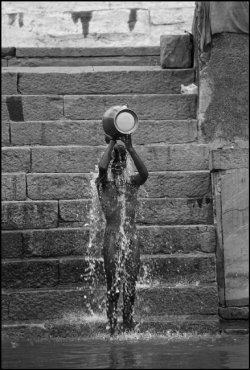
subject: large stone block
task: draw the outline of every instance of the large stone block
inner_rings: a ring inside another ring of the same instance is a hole
[[[200,284],[209,283],[214,283],[216,279],[215,266],[215,255],[200,255],[176,256],[172,256],[141,256],[141,265],[139,281],[140,284],[150,284],[148,283],[156,284],[163,283],[181,285],[193,284],[197,286]]]
[[[12,320],[29,320],[36,319],[41,320],[54,318],[59,319],[80,310],[82,314],[100,313],[105,311],[106,289],[88,289],[83,286],[80,286],[74,289],[50,289],[46,291],[37,290],[33,291],[14,292],[8,294],[9,304],[9,318]],[[137,287],[137,299],[135,305],[135,312],[141,316],[176,315],[201,314],[217,314],[217,290],[216,286],[211,286],[189,287],[184,286],[174,287],[153,287],[147,286],[141,287]],[[6,300],[6,293],[4,297]]]
[[[2,230],[9,229],[21,229],[44,228],[49,228],[57,226],[58,218],[58,201],[50,201],[44,202],[40,201],[35,201],[31,202],[27,201],[20,201],[18,202],[14,201],[10,202],[4,201],[2,203]]]
[[[17,47],[16,52],[16,56],[19,58],[44,58],[48,57],[51,58],[82,57],[97,57],[124,56],[151,56],[160,55],[160,47],[158,46],[137,47],[133,46],[128,47],[114,47],[108,46],[110,47],[41,47],[37,48],[31,47]]]
[[[213,210],[211,197],[206,197],[204,198],[167,198],[141,199],[139,203],[139,208],[137,214],[137,222],[140,224],[171,225],[200,224],[213,224]]]
[[[157,314],[158,315],[172,315],[195,314],[217,314],[217,291],[216,286],[212,287],[189,287],[181,286],[179,287],[167,288],[161,287],[151,288],[142,288],[138,290],[138,297],[135,304],[135,310],[140,312],[141,315],[149,316]]]
[[[2,119],[14,121],[28,121],[53,120],[57,120],[63,118],[63,98],[59,96],[53,95],[47,95],[49,96],[42,95],[38,96],[32,95],[27,96],[23,95],[3,95],[3,117]]]
[[[34,145],[36,144],[54,146],[61,145],[89,145],[90,141],[93,146],[104,144],[104,133],[101,120],[88,120],[84,121],[81,120],[77,121],[64,121],[24,122],[11,122],[11,145]],[[146,121],[140,119],[138,129],[133,133],[132,140],[134,144],[142,144],[182,143],[195,142],[197,139],[197,120],[174,120],[170,121],[162,120],[157,121],[153,120]],[[7,127],[6,123],[6,135],[8,134]]]
[[[10,123],[5,121],[2,121],[1,124],[1,143],[2,147],[5,146],[9,146],[10,144]]]
[[[190,225],[186,226],[184,225],[178,226],[173,225],[169,226],[137,226],[137,231],[141,253],[148,254],[164,254],[185,253],[185,254],[198,252],[211,253],[215,252],[216,240],[215,229],[213,225]]]
[[[50,260],[44,261],[33,260],[29,261],[2,261],[2,288],[8,288],[6,289],[15,288],[15,289],[32,288],[51,287],[58,284],[59,275],[58,264],[58,260]]]
[[[82,228],[69,229],[65,228],[58,228],[54,229],[22,231],[23,243],[23,253],[25,257],[56,257],[63,256],[82,255],[86,255],[86,253],[89,241],[89,230]]]
[[[175,198],[192,197],[203,197],[211,194],[211,185],[210,176],[209,172],[183,172],[171,172],[169,171],[165,173],[150,173],[148,179],[140,191],[140,195],[143,197],[153,197],[158,198],[164,197]],[[145,191],[141,190],[144,189]]]
[[[38,144],[47,146],[74,145],[89,145],[90,141],[93,146],[105,144],[103,127],[101,121],[102,120],[97,121],[64,121],[24,122],[11,122],[11,139],[13,145],[31,145]]]
[[[199,78],[200,82],[199,107],[198,117],[202,138],[207,142],[213,142],[217,147],[225,145],[223,143],[242,141],[249,147],[249,47],[249,34],[231,33],[224,32],[213,35],[212,42],[213,46],[210,55],[206,62],[200,63],[200,74]],[[205,61],[205,55],[200,57]]]
[[[56,290],[58,289],[52,289],[45,291],[34,290],[30,292],[29,291],[10,294],[8,298],[10,303],[9,306],[9,318],[12,320],[28,320],[36,319],[41,320],[54,318],[57,319],[61,318],[66,314],[71,313],[80,309],[82,313],[86,313],[90,314],[92,308],[96,312],[100,312],[100,308],[97,307],[103,302],[105,302],[106,294],[104,289],[92,290],[80,286],[76,289],[72,288]]]
[[[134,132],[132,137],[133,143],[140,145],[153,144],[169,144],[195,142],[197,139],[197,120],[187,119],[189,120],[149,120],[145,121],[140,119],[138,129]]]
[[[116,56],[79,56],[74,58],[69,56],[61,57],[40,57],[18,58],[13,58],[8,61],[8,66],[27,66],[31,67],[52,66],[72,66],[76,67],[83,66],[96,66],[100,65],[105,66],[111,65],[122,66],[128,65],[139,66],[147,65],[148,66],[158,66],[160,62],[160,58],[159,55],[131,56],[121,56]]]
[[[225,170],[241,168],[248,168],[249,166],[249,148],[234,148],[230,149],[223,149],[211,150],[210,153],[209,162],[209,166],[210,170]]]
[[[193,65],[193,46],[191,36],[192,35],[186,34],[182,35],[161,35],[160,40],[160,64],[162,68],[191,68]]]
[[[43,148],[35,147],[32,148],[32,172],[72,172],[76,173],[81,172],[81,173],[95,170],[95,165],[97,165],[102,154],[105,150],[105,147],[74,147],[70,147],[61,146],[57,147],[41,147]]]
[[[86,174],[27,174],[27,189],[28,197],[35,200],[44,199],[70,199],[89,198],[91,197],[90,180],[89,176]]]
[[[87,119],[101,119],[107,107],[115,105],[121,105],[128,104],[129,107],[137,112],[139,119],[152,119],[156,120],[161,119],[169,120],[176,119],[196,119],[196,95],[172,94],[174,95],[156,94],[148,94],[146,95],[90,95],[76,96],[68,95],[64,96],[64,113],[66,118],[71,119],[78,119],[82,120]]]
[[[22,258],[23,256],[22,232],[18,231],[2,231],[1,236],[1,255],[3,259],[12,258]]]
[[[22,147],[14,148],[8,147],[10,148],[2,148],[2,161],[1,159],[2,167],[2,172],[29,172],[30,170],[31,161],[30,156],[30,148],[26,148]]]
[[[17,200],[25,200],[26,198],[26,174],[18,173],[13,174],[11,173],[3,173],[2,176],[2,193],[1,193],[3,201],[8,200],[8,201]]]
[[[194,72],[192,69],[172,70],[163,70],[157,66],[97,66],[75,67],[73,71],[71,67],[60,67],[47,67],[46,69],[38,67],[32,71],[28,68],[9,67],[7,70],[18,71],[19,77],[18,87],[20,92],[24,95],[45,95],[49,94],[66,95],[105,94],[129,94],[133,93],[148,94],[181,94],[180,86],[183,84],[188,85],[194,81]],[[9,76],[10,72],[6,74]]]
[[[66,222],[85,222],[87,227],[88,226],[90,221],[90,216],[89,211],[90,213],[91,201],[89,200],[85,200],[79,199],[77,200],[59,200],[59,208],[60,220]]]
[[[13,94],[14,95],[18,94],[17,87],[17,74],[18,73],[9,71],[8,68],[4,68],[2,69],[1,78],[1,89],[2,87],[1,93],[4,95],[9,95]]]
[[[140,146],[136,147],[136,149],[149,171],[187,171],[204,170],[208,170],[209,148],[205,145],[196,145],[188,144],[186,145],[166,145],[144,146]]]
[[[92,261],[85,260],[84,258],[73,259],[61,258],[59,266],[60,275],[60,279],[59,284],[62,285],[71,285],[77,283],[82,285],[91,284],[93,287],[96,283],[98,286],[106,284],[104,268],[102,259],[96,259]]]
[[[38,172],[42,173],[47,172],[75,172],[73,173],[94,171],[96,166],[105,150],[105,147],[93,147],[63,146],[61,147],[34,147],[31,149],[32,153],[32,172]],[[206,145],[157,145],[155,146],[136,146],[135,148],[147,167],[149,171],[185,171],[208,170],[208,156],[209,150]]]

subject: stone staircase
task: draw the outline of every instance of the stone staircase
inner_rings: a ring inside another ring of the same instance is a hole
[[[88,246],[92,231],[90,215],[93,204],[90,181],[101,154],[105,148],[101,118],[106,109],[113,105],[127,104],[138,113],[140,127],[133,135],[133,143],[149,171],[149,178],[141,190],[137,222],[141,251],[141,272],[137,287],[137,297],[135,311],[139,331],[149,330],[164,333],[168,330],[178,331],[215,332],[219,330],[215,251],[216,244],[210,178],[208,167],[209,148],[199,140],[196,116],[197,95],[181,94],[181,84],[188,85],[194,82],[194,69],[161,69],[154,57],[150,63],[146,49],[130,48],[130,55],[125,55],[123,66],[113,63],[119,53],[114,49],[104,59],[105,65],[101,65],[101,55],[93,63],[82,56],[80,62],[65,66],[65,53],[55,67],[53,58],[38,56],[32,67],[28,66],[30,57],[21,62],[14,57],[2,71],[2,223],[2,321],[4,332],[11,336],[17,333],[26,337],[30,334],[39,337],[56,337],[83,336],[106,331],[105,302],[105,283],[100,238],[91,254],[95,258],[92,277],[86,273],[90,267]],[[141,65],[133,62],[139,54]]]

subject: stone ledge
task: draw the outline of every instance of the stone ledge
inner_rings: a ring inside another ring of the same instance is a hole
[[[242,168],[249,168],[249,149],[247,148],[236,149],[236,148],[224,149],[211,150],[209,158],[209,167],[211,171],[216,170],[224,170]]]
[[[15,340],[23,338],[34,341],[58,339],[83,338],[95,337],[97,335],[107,335],[107,339],[110,337],[106,327],[107,320],[105,315],[93,317],[79,314],[71,315],[71,318],[63,320],[39,321],[18,322],[14,324],[3,322],[2,328],[3,340]],[[147,333],[156,334],[164,334],[169,337],[185,333],[196,334],[219,333],[219,321],[217,315],[205,316],[194,315],[184,316],[172,316],[162,317],[156,316],[145,318],[135,316],[136,327],[135,332],[139,334]],[[121,323],[118,321],[118,333],[121,333]]]
[[[21,48],[17,47],[16,50],[16,58],[39,57],[84,57],[92,57],[96,56],[100,57],[109,56],[139,56],[160,55],[160,46],[149,46],[147,47],[97,47],[99,48],[91,47],[82,48],[68,47],[52,47],[48,48],[36,47]]]

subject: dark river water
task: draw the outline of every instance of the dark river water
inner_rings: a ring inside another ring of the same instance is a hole
[[[132,334],[118,336],[112,339],[107,336],[77,340],[51,341],[46,341],[30,343],[26,342],[2,342],[2,369],[119,369],[249,369],[249,334],[239,335],[226,334],[220,335],[182,335],[156,336],[144,334],[138,335]]]

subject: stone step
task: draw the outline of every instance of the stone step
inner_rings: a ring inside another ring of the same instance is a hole
[[[126,104],[137,113],[139,120],[177,120],[196,119],[196,112],[197,94],[156,94],[147,94],[91,95],[6,95],[2,95],[2,120],[21,122],[24,121],[46,121],[66,119],[75,120],[101,120],[103,115],[107,108],[116,105],[122,105]]]
[[[6,121],[2,122],[2,146],[35,145],[53,146],[60,145],[89,145],[90,143],[94,146],[104,144],[104,133],[101,119],[97,120],[76,120],[44,121],[10,122]],[[139,119],[139,124],[137,129],[133,134],[132,140],[135,145],[158,144],[176,144],[196,142],[198,134],[197,129],[197,120],[193,119],[181,120],[143,120]]]
[[[13,172],[50,173],[88,173],[94,171],[102,155],[105,151],[106,147],[102,146],[77,146],[70,145],[66,146],[26,146],[2,147],[2,172],[8,173]],[[143,160],[149,172],[166,171],[203,171],[209,169],[209,147],[204,144],[172,144],[170,145],[142,145],[134,146],[139,155]]]
[[[27,66],[31,67],[46,66],[76,66],[119,65],[137,65],[141,66],[146,65],[160,65],[160,49],[159,45],[154,47],[112,47],[70,48],[66,47],[60,48],[40,48],[22,48],[18,47],[13,50],[2,48],[2,55],[6,55],[5,59],[1,59],[9,66]]]
[[[194,69],[163,69],[159,66],[87,66],[85,67],[14,67],[2,68],[2,94],[9,95],[13,94],[32,95],[62,95],[109,94],[181,94],[181,84],[188,85],[194,82]]]
[[[80,311],[84,314],[102,314],[105,312],[106,288],[96,289],[90,289],[82,287],[66,287],[59,289],[15,290],[2,292],[2,320],[9,320],[13,321],[26,320],[39,320],[60,319],[66,316]],[[191,285],[169,286],[160,285],[156,286],[145,285],[141,286],[137,286],[137,296],[135,304],[135,314],[141,317],[173,315],[178,319],[178,315],[217,315],[218,307],[217,288],[215,283],[210,285],[198,286]]]
[[[90,217],[91,201],[84,199],[76,200],[48,200],[42,201],[2,201],[2,230],[29,229],[53,228],[58,227],[73,227],[77,226],[82,227],[89,227]],[[213,214],[212,199],[208,196],[201,198],[151,198],[139,199],[136,220],[137,224],[144,225],[205,225],[213,224]],[[99,229],[102,223],[102,216],[95,217],[100,224]]]
[[[89,284],[105,284],[105,275],[103,263],[103,258],[91,258],[89,263],[86,253],[85,256],[80,256],[56,258],[49,258],[43,259],[39,258],[2,260],[2,288],[9,289],[43,288],[78,284],[82,287]],[[200,253],[195,254],[155,255],[142,255],[140,272],[138,280],[141,284],[155,284],[164,283],[181,285],[186,284],[193,284],[197,285],[208,283],[215,282],[215,258],[214,254]]]
[[[92,174],[80,173],[23,173],[2,173],[2,201],[27,200],[48,200],[59,199],[63,200],[72,199],[79,199],[83,198],[88,199],[92,198],[92,193],[97,188],[91,188],[91,184]],[[211,196],[211,188],[210,173],[207,171],[170,171],[166,172],[149,172],[149,176],[147,182],[139,190],[139,198],[162,198],[166,197],[173,198],[182,198],[186,197],[193,198],[202,198],[205,196]],[[96,171],[95,176],[98,175]]]
[[[88,315],[79,313],[69,315],[62,319],[58,320],[53,320],[43,321],[39,320],[16,322],[2,322],[2,339],[7,340],[16,341],[17,339],[34,340],[62,338],[79,338],[84,337],[91,338],[102,335],[103,336],[107,335],[107,340],[109,337],[109,333],[107,329],[107,320],[105,315]],[[217,315],[171,315],[169,316],[153,316],[145,317],[135,316],[135,321],[136,325],[135,332],[138,335],[142,334],[153,335],[165,335],[169,338],[186,333],[197,334],[214,334],[220,332],[221,328],[219,319]],[[121,322],[119,319],[117,329],[118,336],[122,332],[121,327]]]
[[[8,231],[2,230],[1,237],[1,250],[3,259],[12,258],[35,258],[62,257],[78,255],[85,255],[88,249],[90,233],[87,228],[69,228],[62,227],[60,228],[29,230],[10,230]],[[166,226],[137,226],[137,232],[140,248],[142,254],[165,254],[184,253],[184,254],[200,252],[209,253],[214,253],[216,242],[215,229],[214,225],[170,225]],[[101,257],[101,243],[99,247],[91,250],[92,254],[96,257]]]

